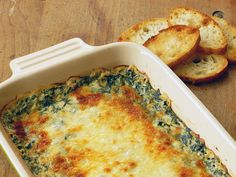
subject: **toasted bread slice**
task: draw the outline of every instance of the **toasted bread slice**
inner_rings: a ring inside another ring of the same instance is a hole
[[[159,34],[147,40],[143,45],[149,49],[163,60],[168,66],[173,67],[187,59],[192,56],[195,52],[198,46],[200,39],[200,34],[198,29],[182,25],[176,25],[163,30],[161,30]]]
[[[185,25],[197,28],[199,28],[200,32],[200,36],[201,38],[199,46],[199,51],[210,54],[211,53],[218,54],[222,54],[225,52],[227,45],[227,41],[225,36],[223,32],[217,23],[210,17],[204,14],[193,9],[185,8],[176,8],[171,11],[168,21],[169,25]]]
[[[144,21],[133,26],[128,29],[122,33],[118,40],[119,41],[127,41],[134,42],[141,45],[147,40],[151,37],[156,35],[160,32],[159,31],[168,27],[168,24],[167,19],[163,18],[155,18],[150,20]]]
[[[217,78],[218,77],[227,69],[228,62],[226,57],[222,55],[218,55],[212,54],[208,55],[204,54],[196,54],[195,56],[175,68],[174,71],[182,80],[191,83],[198,83],[207,82]]]
[[[213,16],[212,18],[217,22],[223,31],[227,39],[228,44],[227,47],[226,54],[225,54],[227,58],[230,63],[235,63],[236,65],[236,27],[231,25],[232,24],[230,24],[225,20],[221,18]]]

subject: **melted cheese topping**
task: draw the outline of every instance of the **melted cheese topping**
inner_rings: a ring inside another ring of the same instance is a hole
[[[206,177],[212,176],[206,164],[219,168],[217,176],[228,176],[226,172],[223,174],[224,169],[220,163],[209,161],[215,158],[213,153],[209,150],[205,150],[199,140],[195,140],[193,136],[189,131],[181,122],[176,119],[171,119],[165,112],[164,107],[169,108],[169,102],[165,95],[156,98],[159,102],[151,103],[149,95],[145,95],[144,88],[140,88],[140,92],[144,93],[142,96],[132,87],[127,84],[113,87],[113,91],[109,91],[103,82],[98,83],[99,79],[97,79],[89,84],[83,84],[72,91],[66,92],[66,87],[58,87],[41,90],[42,95],[37,95],[39,91],[35,91],[23,99],[8,105],[3,112],[3,122],[7,131],[11,136],[13,141],[21,152],[23,158],[36,176],[65,177],[65,176],[76,177],[170,177],[189,177],[193,176]],[[208,160],[206,163],[201,156],[200,152],[202,150]],[[65,83],[72,88],[73,79]],[[113,83],[110,87],[122,82],[118,79],[117,83]],[[158,108],[152,109],[155,104],[160,104]],[[140,103],[148,102],[146,108]],[[187,144],[190,144],[192,151],[187,149]],[[102,92],[99,85],[103,85],[104,90]],[[149,94],[158,95],[150,90]],[[12,121],[12,115],[16,115]],[[194,140],[198,143],[194,145]],[[66,97],[62,97],[63,93]]]
[[[151,177],[202,176],[210,176],[206,172],[204,168],[196,168],[198,161],[195,156],[181,152],[173,147],[173,139],[165,133],[154,128],[147,115],[139,105],[135,104],[131,94],[133,92],[122,95],[102,95],[87,93],[84,95],[79,91],[71,95],[72,104],[56,114],[49,114],[41,118],[38,113],[33,113],[21,121],[29,130],[29,138],[38,138],[35,151],[43,152],[39,159],[42,164],[50,162],[52,168],[51,172],[47,171],[40,176],[51,174],[59,174],[67,176],[86,176],[90,177],[101,176],[106,176],[143,177],[147,176]],[[38,122],[40,126],[34,123]]]

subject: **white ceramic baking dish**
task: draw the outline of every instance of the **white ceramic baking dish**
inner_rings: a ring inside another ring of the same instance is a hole
[[[205,140],[207,146],[213,150],[217,154],[228,169],[231,175],[236,175],[236,143],[214,117],[206,108],[186,86],[159,58],[143,47],[132,43],[113,43],[102,46],[90,46],[86,44],[79,38],[75,38],[59,44],[29,55],[13,60],[10,64],[13,74],[9,79],[0,84],[0,109],[17,95],[47,84],[65,80],[70,76],[79,76],[87,74],[94,68],[101,67],[110,68],[119,65],[135,65],[141,71],[146,73],[150,79],[152,85],[155,89],[160,88],[161,91],[167,93],[172,101],[172,107],[177,114],[187,125],[190,128],[198,134]],[[0,124],[0,143],[6,154],[18,172],[20,176],[30,176],[32,175],[20,157],[15,147]]]

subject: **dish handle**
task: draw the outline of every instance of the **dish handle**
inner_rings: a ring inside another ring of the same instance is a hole
[[[87,44],[79,38],[74,38],[69,40],[68,40],[48,48],[39,51],[19,58],[15,59],[10,62],[10,67],[12,71],[13,76],[17,75],[26,71],[41,67],[47,66],[58,61],[62,58],[67,55],[72,55],[79,52],[77,50],[84,51],[88,50],[95,47]]]

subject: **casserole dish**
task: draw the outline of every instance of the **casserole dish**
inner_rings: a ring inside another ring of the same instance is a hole
[[[213,150],[215,153],[227,167],[231,175],[235,175],[236,171],[236,146],[235,142],[223,128],[214,117],[192,93],[174,73],[153,54],[143,47],[135,44],[127,43],[114,43],[102,46],[96,47],[89,46],[79,39],[75,38],[41,51],[13,60],[10,64],[13,73],[12,77],[0,84],[0,109],[17,95],[51,83],[59,82],[66,79],[71,76],[79,76],[87,74],[94,68],[104,67],[109,68],[119,65],[134,65],[141,71],[147,74],[154,89],[159,88],[161,91],[166,93],[172,101],[172,107],[176,113],[186,124],[186,125],[206,141],[206,146]],[[18,172],[22,176],[30,176],[31,174],[27,168],[1,125],[0,139],[1,145]]]

